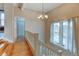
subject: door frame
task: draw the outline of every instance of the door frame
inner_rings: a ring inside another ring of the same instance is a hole
[[[16,41],[18,38],[18,36],[17,29],[18,31],[17,26],[17,22],[18,18],[22,18],[24,21],[24,39],[25,37],[25,18],[21,16],[17,16],[15,21],[16,25],[15,24],[16,28]]]

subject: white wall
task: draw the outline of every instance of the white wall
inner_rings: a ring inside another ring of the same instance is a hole
[[[39,33],[39,38],[40,40],[44,40],[44,30],[45,26],[44,28],[44,23],[38,19],[37,20],[37,16],[41,15],[39,14],[41,13],[29,10],[24,9],[23,11],[20,10],[16,7],[12,5],[14,4],[5,4],[5,9],[4,7],[5,11],[5,38],[9,40],[10,41],[15,41],[16,39],[17,33],[16,28],[17,30],[16,25],[16,18],[19,16],[23,17],[25,20],[26,21],[25,24],[26,25],[25,28],[26,31],[31,31],[32,32]]]
[[[39,38],[40,40],[44,40],[45,34],[44,30],[45,31],[44,23],[38,19],[37,18],[40,14],[40,12],[33,11],[31,10],[23,9],[22,11],[17,8],[15,8],[15,16],[20,16],[24,18],[26,22],[25,23],[25,30],[27,31],[34,32],[39,34]]]
[[[26,19],[26,28],[25,26],[27,32],[28,31],[36,33],[40,34],[39,35],[39,40],[45,41],[44,40],[44,23],[42,21],[38,21],[38,19],[33,20],[33,19],[30,20]]]
[[[9,41],[12,42],[13,42],[14,38],[14,30],[15,32],[14,27],[14,9],[13,4],[3,4],[5,5],[4,8],[5,17],[4,26],[5,24],[4,28],[4,32],[5,34],[4,39]]]

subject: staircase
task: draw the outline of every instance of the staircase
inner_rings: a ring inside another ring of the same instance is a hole
[[[59,47],[49,44],[51,43],[45,43],[39,40],[42,40],[40,39],[39,38],[39,34],[38,33],[34,33],[32,32],[26,31],[26,36],[25,36],[28,40],[26,41],[30,43],[28,44],[33,47],[31,48],[33,53],[33,55],[38,56],[74,56],[78,54],[74,54],[70,52],[63,49],[56,49]]]
[[[14,43],[9,43],[8,41],[0,40],[0,55],[3,56],[33,56],[32,52],[31,51],[29,46],[25,40],[19,40]]]

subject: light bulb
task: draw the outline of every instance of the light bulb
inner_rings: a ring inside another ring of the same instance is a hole
[[[48,19],[48,15],[45,15],[45,18]]]
[[[48,19],[48,15],[40,15],[40,16],[36,18],[41,19],[45,19],[43,18]]]

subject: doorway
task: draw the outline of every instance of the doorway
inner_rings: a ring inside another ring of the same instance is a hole
[[[17,39],[24,39],[25,35],[25,21],[23,17],[18,17],[16,22],[17,24]]]

